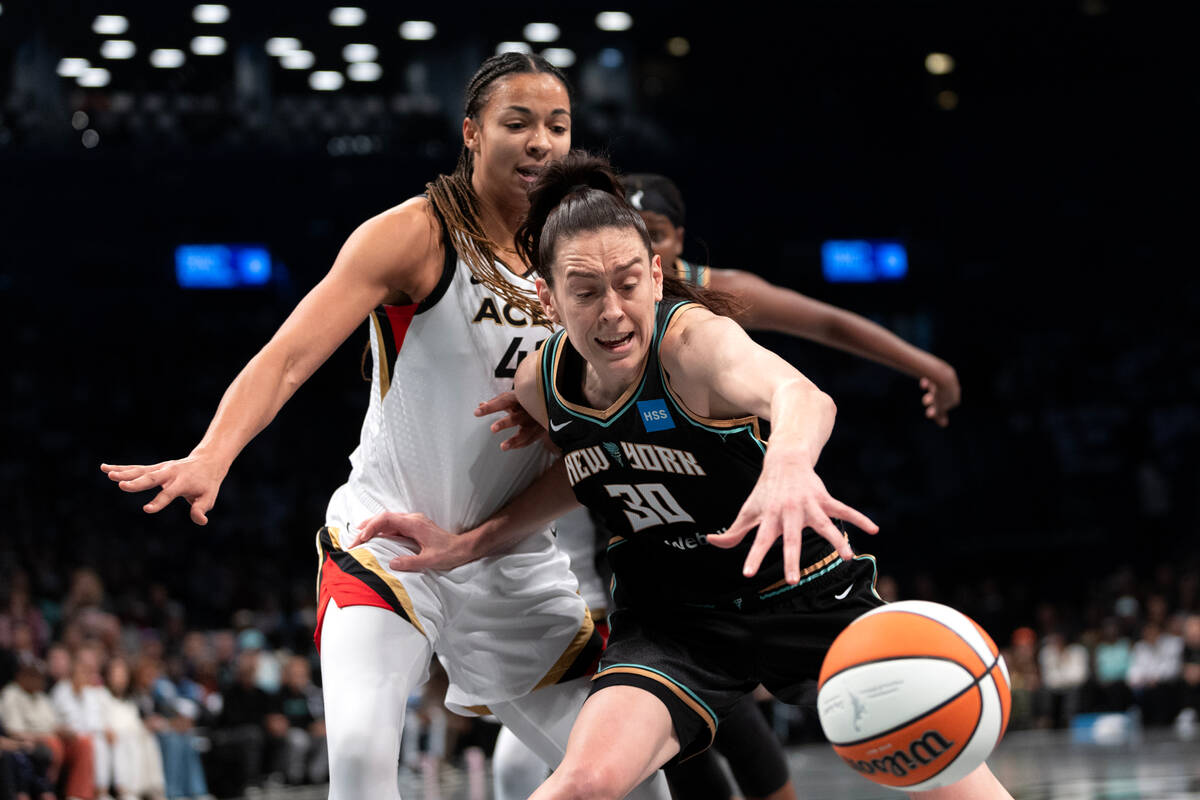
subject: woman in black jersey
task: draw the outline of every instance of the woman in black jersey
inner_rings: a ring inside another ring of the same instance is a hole
[[[867,517],[830,496],[813,468],[831,431],[835,410],[831,399],[783,360],[754,343],[736,323],[705,306],[720,304],[698,289],[664,278],[643,223],[604,161],[574,154],[544,171],[531,195],[531,211],[517,243],[538,275],[538,295],[547,316],[564,327],[517,370],[515,391],[521,403],[563,452],[556,481],[543,480],[477,529],[453,538],[411,515],[381,515],[364,525],[363,536],[401,532],[424,548],[493,553],[522,537],[537,521],[559,515],[576,499],[599,513],[614,535],[607,548],[614,575],[610,642],[569,740],[566,758],[534,798],[621,797],[657,768],[708,748],[722,715],[759,682],[786,701],[818,673],[825,650],[848,622],[882,602],[874,592],[874,560],[855,556],[837,517],[873,534],[878,529]],[[942,798],[1006,798],[1004,789],[983,766],[954,786],[922,794]]]

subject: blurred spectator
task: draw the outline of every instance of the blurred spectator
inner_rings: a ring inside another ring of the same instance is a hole
[[[45,692],[45,668],[40,662],[29,660],[20,666],[15,682],[6,686],[0,694],[0,720],[11,737],[45,746],[49,752],[48,780],[52,783],[60,783],[67,799],[90,800],[96,797],[94,774],[94,756],[90,739],[76,735],[61,726],[53,703]]]
[[[10,737],[4,726],[0,722],[0,800],[26,800],[35,796],[40,800],[55,800],[53,785],[49,779],[51,755],[49,748],[32,740]]]
[[[109,660],[105,676],[110,698],[107,723],[113,734],[114,783],[118,788],[118,800],[132,800],[135,796],[159,800],[165,796],[165,784],[161,752],[155,739],[142,720],[139,710],[133,699],[129,666],[121,657]]]
[[[1068,644],[1060,633],[1051,633],[1045,637],[1039,655],[1039,663],[1045,700],[1048,707],[1043,710],[1042,716],[1048,716],[1054,727],[1066,727],[1073,716],[1079,712],[1083,703],[1084,688],[1089,676],[1087,649],[1080,643]]]
[[[279,712],[278,697],[270,695],[256,685],[258,651],[246,650],[238,655],[234,682],[222,691],[222,710],[212,729],[213,748],[209,773],[211,789],[219,796],[239,794],[245,787],[261,785],[265,780],[264,767],[281,748],[288,729],[287,718]]]
[[[1039,718],[1036,713],[1035,703],[1041,684],[1036,655],[1036,635],[1031,628],[1023,627],[1013,632],[1011,648],[1004,656],[1011,677],[1012,705],[1010,728],[1015,730],[1040,725],[1044,725],[1045,721]]]
[[[280,695],[280,708],[288,723],[288,727],[281,768],[288,782],[293,784],[326,782],[328,775],[328,760],[325,736],[323,700],[321,690],[312,681],[310,664],[305,657],[297,655],[289,659],[284,670],[284,683]]]
[[[1132,695],[1127,681],[1131,658],[1131,646],[1128,639],[1120,636],[1120,625],[1117,619],[1111,617],[1105,619],[1102,625],[1100,639],[1095,649],[1094,658],[1094,683],[1096,691],[1096,710],[1115,712],[1127,710],[1132,701]]]
[[[1179,728],[1190,738],[1195,735],[1200,709],[1200,614],[1191,614],[1185,618],[1183,628],[1183,640],[1184,648],[1182,670],[1183,693],[1182,700],[1183,709],[1177,721]]]
[[[69,679],[60,681],[51,689],[50,697],[64,727],[77,737],[90,739],[94,756],[94,776],[96,789],[101,800],[108,798],[113,784],[113,746],[115,739],[113,732],[108,726],[108,708],[110,699],[107,691],[100,683],[99,653],[93,647],[79,649],[73,661]]]
[[[172,704],[153,690],[162,675],[159,662],[153,657],[142,657],[134,671],[130,698],[137,706],[146,725],[154,734],[161,750],[166,794],[168,798],[199,798],[208,796],[208,788],[193,729],[194,721],[183,711],[197,712],[200,708],[189,701],[184,704]]]
[[[50,641],[50,628],[40,611],[31,602],[28,577],[25,572],[17,571],[12,575],[5,604],[0,613],[0,649],[17,650],[16,631],[19,626],[26,626],[29,639],[27,647],[37,654],[42,653]]]
[[[46,666],[49,685],[53,687],[62,681],[69,679],[71,674],[72,659],[70,651],[63,644],[54,644],[48,650],[46,656]]]
[[[1162,725],[1172,721],[1178,710],[1179,683],[1182,670],[1183,642],[1181,637],[1163,632],[1159,624],[1148,621],[1144,626],[1142,637],[1134,646],[1128,676],[1128,682],[1141,709],[1145,723],[1149,725]]]

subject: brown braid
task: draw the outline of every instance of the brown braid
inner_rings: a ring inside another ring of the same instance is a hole
[[[426,186],[428,196],[447,226],[453,247],[461,259],[465,262],[474,278],[510,305],[523,311],[536,323],[548,328],[552,325],[546,320],[536,293],[518,287],[507,280],[497,267],[494,245],[483,229],[478,201],[468,176],[457,169],[453,175],[440,175]]]

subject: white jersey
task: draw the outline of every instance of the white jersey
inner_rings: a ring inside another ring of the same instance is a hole
[[[512,388],[516,365],[550,334],[547,328],[534,324],[524,312],[508,306],[485,286],[475,283],[469,269],[447,244],[447,257],[441,281],[429,298],[416,305],[379,307],[370,316],[370,344],[374,364],[370,401],[358,446],[350,456],[352,470],[347,487],[370,513],[386,510],[423,513],[446,531],[459,533],[481,523],[547,468],[551,458],[540,445],[505,452],[489,426],[498,417],[478,418],[472,415],[478,404]],[[505,278],[518,287],[532,289],[532,282],[497,264]]]
[[[609,606],[608,591],[596,568],[596,527],[587,508],[580,507],[554,522],[557,547],[568,556],[571,569],[579,583],[579,592],[594,613],[604,612]]]
[[[541,445],[503,452],[500,437],[490,431],[493,418],[476,418],[473,413],[478,404],[512,388],[516,367],[550,333],[479,284],[444,236],[446,256],[441,279],[432,294],[419,304],[378,307],[369,318],[373,369],[370,401],[358,446],[351,455],[351,478],[331,498],[319,540],[321,597],[352,605],[381,605],[364,597],[364,589],[410,621],[429,641],[451,679],[445,704],[459,713],[481,711],[483,706],[520,697],[536,688],[583,675],[601,644],[565,555],[558,551],[548,528],[530,536],[506,552],[443,571],[400,572],[390,568],[390,559],[413,552],[408,542],[380,537],[349,549],[360,522],[381,511],[420,512],[444,529],[457,534],[484,521],[547,469],[553,459]],[[518,287],[532,288],[531,282],[498,265],[505,278]]]

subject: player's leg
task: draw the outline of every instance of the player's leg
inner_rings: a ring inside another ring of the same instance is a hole
[[[634,686],[612,685],[595,692],[583,706],[570,736],[565,759],[530,800],[602,800],[623,798],[667,761],[679,752],[679,742],[675,735],[670,711],[655,695]]]
[[[326,740],[329,752],[330,800],[356,800],[369,797],[373,800],[399,800],[398,767],[401,734],[408,695],[424,678],[432,653],[428,640],[407,621],[389,610],[368,606],[339,607],[331,600],[326,609],[321,631],[320,653],[325,706]]]
[[[1012,800],[1012,796],[990,771],[986,764],[982,764],[968,775],[949,786],[922,792],[909,793],[909,797],[921,800]]]
[[[751,695],[745,695],[721,722],[713,746],[725,757],[746,800],[794,800],[796,796],[790,779],[785,755],[782,747]]]
[[[673,798],[677,800],[732,800],[736,793],[720,762],[719,756],[712,747],[684,761],[665,765],[662,771],[665,776]]]
[[[493,794],[496,800],[527,800],[548,776],[551,768],[528,747],[507,727],[502,727],[496,742],[492,759]]]

